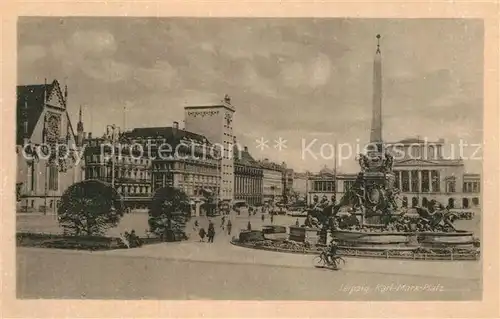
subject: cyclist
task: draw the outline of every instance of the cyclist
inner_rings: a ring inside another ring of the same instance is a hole
[[[329,247],[328,245],[328,262],[333,264],[335,261],[335,257],[337,256],[337,252],[338,244],[335,240],[333,240],[330,243]]]

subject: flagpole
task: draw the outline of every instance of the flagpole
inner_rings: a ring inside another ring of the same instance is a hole
[[[332,202],[333,205],[336,205],[337,185],[337,149],[338,145],[337,140],[335,140],[334,149],[334,191],[334,196],[335,202]]]

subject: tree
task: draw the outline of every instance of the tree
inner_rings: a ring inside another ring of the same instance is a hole
[[[58,209],[59,219],[59,223],[64,229],[68,233],[76,235],[102,235],[108,229],[117,226],[121,218],[124,214],[124,206],[121,197],[112,186],[100,181],[94,180],[87,180],[72,185],[64,192]]]
[[[149,213],[149,221],[150,231],[160,236],[165,240],[172,241],[184,239],[186,237],[185,228],[186,222],[190,215],[190,206],[188,196],[182,191],[176,188],[169,186],[160,188],[155,193],[150,204]]]

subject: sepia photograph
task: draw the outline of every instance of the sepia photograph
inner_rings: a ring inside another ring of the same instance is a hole
[[[17,19],[17,73],[15,219],[15,294],[18,299],[93,300],[466,301],[483,300],[483,130],[485,29],[483,19],[328,18],[184,17],[23,17]]]

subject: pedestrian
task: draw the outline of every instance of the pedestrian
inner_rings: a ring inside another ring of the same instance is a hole
[[[228,235],[231,235],[232,224],[230,219],[229,221],[228,219],[227,225]]]
[[[208,231],[208,241],[209,243],[213,243],[214,238],[215,234],[215,229],[214,225],[212,221],[209,222]]]
[[[247,228],[248,231],[251,231],[252,229],[251,223],[252,222],[248,221]]]
[[[205,229],[203,227],[199,230],[200,242],[204,242],[204,240],[206,233]]]
[[[266,221],[265,220],[265,215],[263,214],[262,213],[261,218],[262,222]]]
[[[221,227],[224,231],[225,223],[225,216],[222,216],[221,225]]]
[[[297,217],[295,224],[298,228],[299,224],[300,226],[299,221]]]
[[[271,224],[273,223],[274,219],[274,214],[271,214],[270,218]]]

